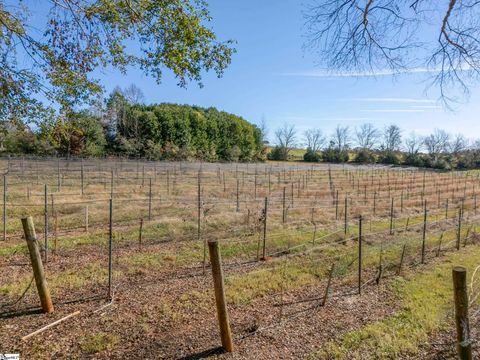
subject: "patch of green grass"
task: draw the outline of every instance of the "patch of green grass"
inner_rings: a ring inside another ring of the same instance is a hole
[[[18,244],[14,245],[9,245],[5,247],[0,248],[0,256],[9,256],[13,255],[17,253],[27,254],[28,253],[27,246],[26,244]]]
[[[177,258],[174,254],[156,253],[146,252],[142,252],[131,255],[123,256],[120,261],[121,263],[126,265],[129,273],[137,273],[141,272],[146,269],[151,270],[157,270],[159,271],[171,266],[173,264],[177,265]]]
[[[80,348],[84,353],[89,354],[93,354],[104,351],[113,349],[119,342],[118,336],[112,334],[102,333],[95,334],[89,335],[81,339],[80,344]]]
[[[409,279],[397,278],[390,285],[396,295],[402,300],[403,306],[397,313],[383,320],[372,323],[360,329],[346,333],[337,341],[333,341],[324,345],[320,351],[309,356],[310,359],[388,359],[397,358],[401,353],[416,354],[420,345],[426,342],[431,334],[444,329],[451,323],[453,300],[451,270],[453,264],[459,264],[468,268],[470,274],[475,267],[480,263],[480,249],[470,249],[449,255],[446,263],[438,265],[413,276]]]
[[[55,297],[57,292],[67,289],[78,289],[93,284],[106,283],[108,272],[107,268],[99,263],[91,263],[79,269],[68,269],[59,273],[47,274],[47,283],[52,292],[52,296]],[[27,275],[12,283],[8,283],[0,286],[0,293],[10,296],[17,296],[21,294],[28,285],[31,279],[31,275]],[[114,271],[114,276],[118,276],[120,274],[118,271]],[[34,284],[32,286],[34,289]]]
[[[228,302],[236,304],[247,304],[257,298],[276,291],[292,289],[314,283],[321,275],[318,268],[307,263],[298,264],[287,260],[287,263],[277,263],[277,267],[265,269],[256,270],[244,275],[235,275],[226,277],[226,296]]]

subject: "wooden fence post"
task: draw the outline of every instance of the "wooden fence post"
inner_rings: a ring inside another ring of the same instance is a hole
[[[218,247],[218,241],[209,241],[208,245],[213,277],[216,305],[222,345],[227,352],[233,352],[233,347],[232,336],[229,322],[228,309],[227,311],[224,283],[223,272],[220,253]]]
[[[455,266],[452,271],[454,291],[455,313],[455,317],[457,337],[457,350],[459,359],[464,360],[472,360],[472,353],[469,328],[468,305],[467,282],[466,275],[467,271],[465,267]]]
[[[32,217],[29,216],[21,219],[28,248],[32,265],[35,281],[40,299],[41,305],[44,312],[49,313],[53,312],[54,309],[45,277],[44,271],[34,226]]]

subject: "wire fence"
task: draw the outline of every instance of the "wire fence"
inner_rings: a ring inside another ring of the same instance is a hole
[[[44,253],[54,252],[47,265],[49,281],[54,293],[63,296],[68,288],[67,300],[93,298],[106,295],[107,269],[109,227],[113,230],[114,254],[113,275],[117,286],[122,286],[130,275],[143,269],[156,269],[163,274],[157,281],[170,277],[205,276],[206,240],[216,239],[220,241],[227,276],[274,282],[269,291],[270,296],[279,297],[292,287],[298,274],[311,275],[317,287],[325,289],[318,297],[294,300],[299,303],[313,303],[300,311],[288,312],[286,308],[291,305],[279,300],[276,306],[282,320],[323,306],[328,298],[358,291],[391,276],[401,275],[402,269],[430,261],[449,251],[476,244],[480,238],[476,230],[480,217],[477,213],[477,190],[480,186],[480,178],[460,173],[425,172],[411,169],[339,166],[159,163],[129,160],[102,161],[83,159],[43,159],[12,158],[0,160],[0,166],[4,169],[3,226],[4,240],[0,248],[0,254],[5,260],[0,266],[15,270],[11,277],[2,275],[1,312],[10,312],[21,303],[34,301],[31,276],[19,219],[27,214],[33,216],[37,229],[37,237]],[[472,275],[470,289],[472,302],[478,301],[479,268]],[[258,331],[276,324],[262,324]],[[114,216],[109,224],[109,210]],[[363,221],[361,230],[359,224],[360,215]],[[130,281],[143,281],[140,277]]]

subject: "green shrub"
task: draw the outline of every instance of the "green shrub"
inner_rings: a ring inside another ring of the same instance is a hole
[[[303,157],[304,161],[307,162],[317,162],[321,161],[321,156],[318,152],[314,152],[311,148],[307,148],[307,150]]]
[[[349,155],[348,151],[331,148],[327,148],[323,153],[323,161],[328,162],[337,163],[341,163],[348,162],[349,160]]]
[[[270,160],[279,161],[283,161],[287,160],[286,155],[285,157],[285,152],[281,147],[277,146],[275,146],[270,152],[268,155],[268,159]]]
[[[370,151],[362,149],[363,150],[358,151],[354,159],[354,162],[359,163],[375,163],[376,160],[374,154]]]
[[[400,164],[400,160],[399,158],[394,152],[388,151],[382,156],[380,162],[384,164],[396,165]]]

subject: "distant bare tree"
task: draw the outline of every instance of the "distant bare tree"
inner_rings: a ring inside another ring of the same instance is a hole
[[[368,150],[372,150],[377,143],[379,138],[379,131],[370,123],[366,123],[355,129],[356,142],[361,149]]]
[[[322,63],[335,71],[341,70],[361,72],[385,72],[396,73],[419,69],[423,72],[430,70],[434,73],[433,84],[437,85],[444,100],[451,100],[446,92],[456,88],[467,94],[472,81],[480,80],[480,27],[478,21],[480,14],[480,1],[472,0],[452,0],[440,1],[418,0],[396,1],[390,0],[312,0],[305,12],[308,42],[304,46],[318,52]]]
[[[424,145],[429,154],[433,156],[436,156],[447,151],[449,143],[450,135],[443,130],[439,129],[435,129],[433,133],[428,136],[424,138]]]
[[[263,142],[266,143],[268,143],[268,134],[269,130],[267,125],[266,120],[264,116],[263,115],[258,126],[261,132]]]
[[[458,155],[460,153],[464,151],[468,148],[468,141],[464,135],[462,134],[456,134],[450,142],[449,141],[448,147],[448,151],[454,155]]]
[[[143,91],[138,87],[134,84],[131,84],[131,85],[122,91],[123,95],[129,104],[134,105],[144,104],[145,98]]]
[[[390,152],[394,151],[398,151],[401,145],[402,141],[401,129],[396,125],[391,125],[386,128],[385,129],[383,135],[383,144],[382,146],[385,151]]]
[[[295,145],[296,139],[296,134],[297,132],[295,126],[293,125],[284,124],[283,127],[276,130],[275,134],[277,145],[280,149],[283,159],[287,159],[290,152]]]
[[[326,138],[323,134],[323,132],[319,129],[308,129],[310,130],[306,130],[304,134],[306,141],[307,148],[309,148],[314,152],[316,152],[320,150],[325,144]]]
[[[405,139],[404,145],[406,152],[410,155],[415,155],[419,153],[422,148],[423,142],[423,138],[419,136],[414,132],[410,133],[409,137]]]
[[[337,126],[334,131],[331,141],[333,145],[337,150],[342,151],[347,150],[350,145],[350,130],[348,126],[344,127],[337,125]]]

